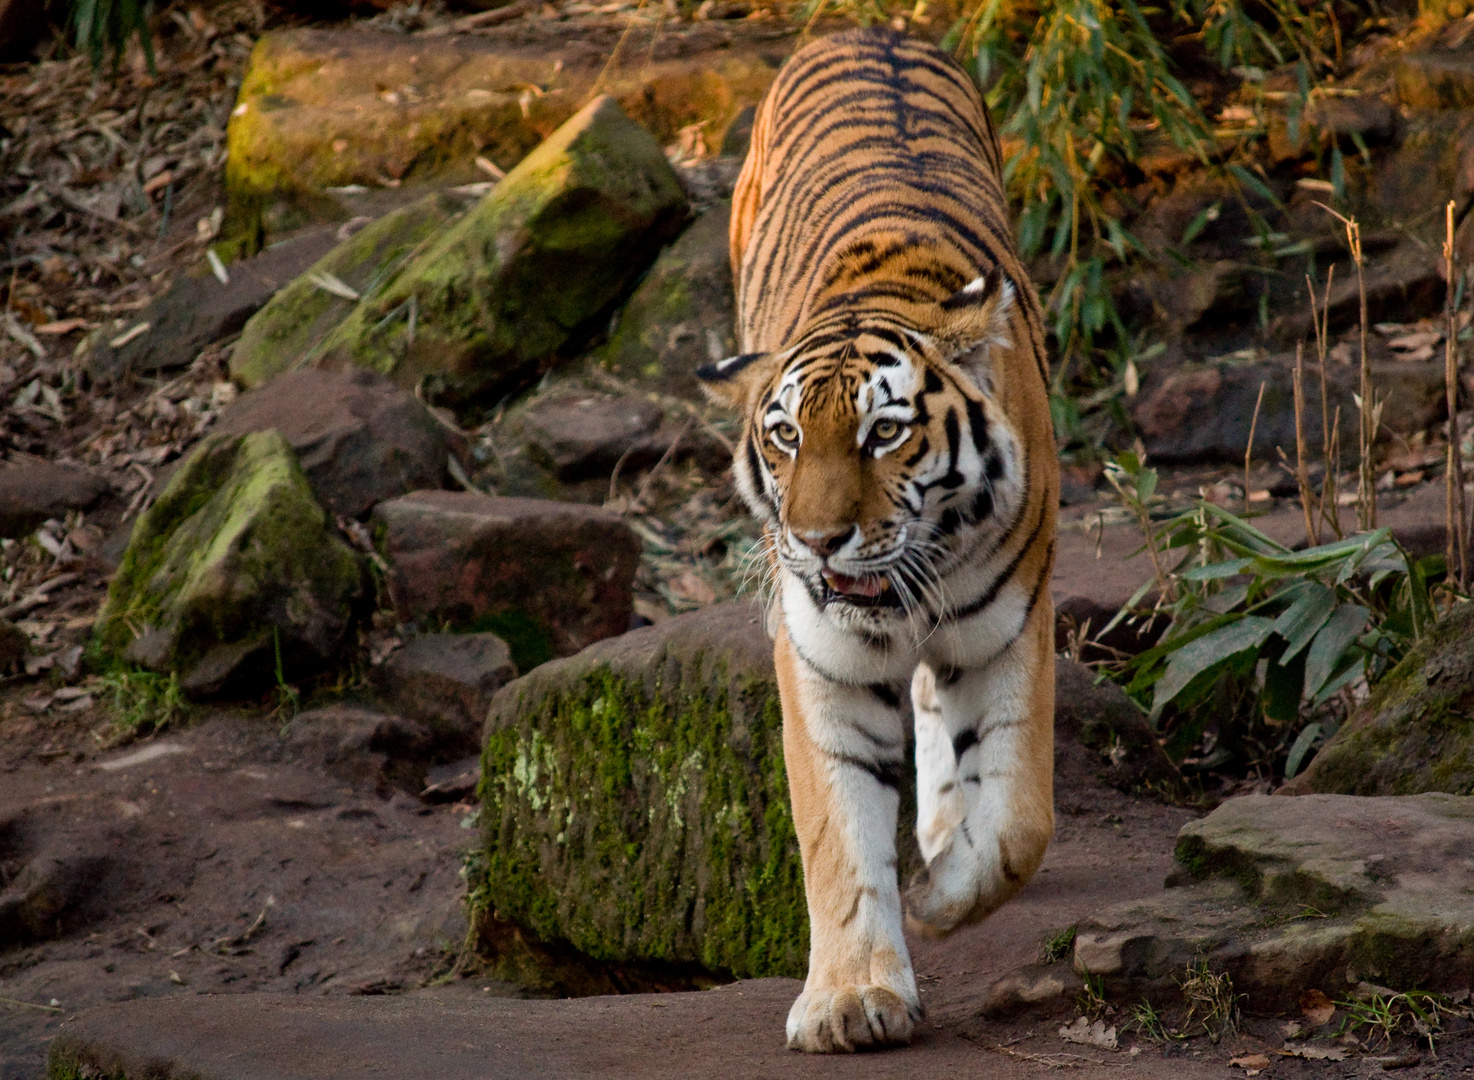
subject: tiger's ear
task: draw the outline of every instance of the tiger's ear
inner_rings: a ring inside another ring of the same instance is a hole
[[[733,356],[698,368],[696,374],[708,396],[718,403],[735,408],[743,408],[748,404],[756,390],[771,378],[781,355],[770,353],[747,353]]]
[[[949,359],[967,358],[968,365],[987,365],[993,348],[1008,348],[1012,343],[1009,334],[1009,315],[1016,300],[1015,286],[996,265],[985,275],[974,280],[939,304],[938,324],[935,333],[938,343]]]

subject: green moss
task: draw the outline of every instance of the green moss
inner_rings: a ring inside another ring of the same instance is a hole
[[[781,749],[781,712],[772,680],[753,679],[731,690],[745,699],[738,723],[727,697],[725,670],[703,671],[700,660],[687,665],[679,686],[659,685],[653,690],[599,667],[572,688],[524,712],[522,722],[492,733],[484,749],[481,784],[483,843],[476,894],[488,910],[544,942],[564,944],[596,962],[698,964],[708,971],[742,977],[803,974],[807,956],[807,931],[801,865],[789,807]]]
[[[1433,791],[1462,795],[1474,794],[1474,653],[1467,645],[1474,632],[1474,604],[1464,604],[1452,610],[1406,658],[1377,684],[1369,701],[1340,730],[1315,758],[1300,783],[1315,792],[1366,795],[1405,795]]]
[[[580,336],[634,278],[683,219],[687,205],[674,175],[651,136],[625,118],[611,102],[596,103],[549,137],[457,223],[444,230],[396,277],[361,303],[322,341],[321,354],[378,370],[404,385],[416,385],[426,376],[439,379],[459,397],[510,390],[536,373],[538,365]]]
[[[362,581],[357,557],[333,533],[290,447],[275,430],[248,435],[207,437],[173,477],[158,500],[138,522],[98,619],[96,637],[103,651],[116,655],[151,632],[155,641],[143,663],[156,670],[185,673],[218,646],[260,648],[279,630],[293,646],[292,659],[319,663],[337,642],[324,639],[346,631]]]
[[[525,673],[555,657],[552,628],[545,620],[520,608],[508,608],[501,611],[481,616],[463,625],[448,625],[445,629],[450,632],[467,633],[493,633],[507,643],[512,659],[518,673]]]
[[[336,277],[364,296],[371,297],[437,232],[458,216],[463,204],[449,196],[437,192],[374,221],[337,246],[274,297],[248,321],[230,358],[230,374],[247,389],[308,362],[327,334],[353,310],[354,302],[318,286],[323,274]]]

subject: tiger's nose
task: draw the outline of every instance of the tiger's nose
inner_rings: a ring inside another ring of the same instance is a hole
[[[836,531],[823,531],[813,530],[794,533],[796,537],[819,556],[826,557],[835,553],[850,537],[858,527],[852,524]]]

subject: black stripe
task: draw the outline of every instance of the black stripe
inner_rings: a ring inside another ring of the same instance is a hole
[[[960,761],[963,755],[980,741],[976,728],[967,728],[953,736],[952,744],[955,758]]]
[[[836,760],[843,764],[859,769],[869,774],[881,785],[899,792],[902,762],[897,761],[868,761],[848,755],[830,755]]]

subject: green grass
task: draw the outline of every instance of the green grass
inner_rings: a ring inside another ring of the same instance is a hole
[[[1076,927],[1072,925],[1057,932],[1044,940],[1041,944],[1040,956],[1042,961],[1047,964],[1055,963],[1070,956],[1072,952],[1077,932]]]
[[[190,711],[175,673],[166,676],[139,668],[119,667],[100,676],[103,686],[112,694],[114,714],[110,725],[113,735],[119,739],[139,737],[186,721]]]

